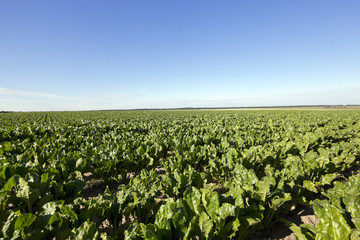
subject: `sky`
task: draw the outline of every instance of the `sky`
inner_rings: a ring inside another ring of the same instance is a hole
[[[252,106],[327,105],[360,104],[360,1],[305,0],[301,1],[229,0],[225,1],[201,0],[109,0],[105,1],[85,0],[31,0],[15,0],[0,2],[0,111],[49,111],[115,109],[199,107],[244,107]]]

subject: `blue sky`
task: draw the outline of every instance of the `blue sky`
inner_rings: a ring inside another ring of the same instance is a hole
[[[0,110],[20,110],[24,111],[153,108],[182,107],[224,107],[329,104],[360,104],[360,1],[287,1],[259,1],[220,1],[160,0],[96,1],[92,0],[32,1],[2,1],[0,8]]]

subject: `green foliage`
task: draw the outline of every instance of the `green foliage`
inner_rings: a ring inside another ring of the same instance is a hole
[[[0,115],[0,238],[5,239],[234,239],[245,239],[252,232],[264,229],[281,220],[296,204],[308,204],[314,194],[323,194],[327,200],[316,200],[312,202],[316,216],[320,221],[318,226],[288,224],[300,239],[359,239],[360,233],[359,177],[350,177],[347,182],[342,182],[348,175],[349,169],[358,166],[360,158],[360,115],[358,111],[230,111],[127,111],[32,113],[9,113]]]
[[[298,238],[307,239],[358,239],[360,230],[360,175],[350,177],[347,182],[335,182],[333,187],[323,194],[328,197],[328,200],[317,200],[313,202],[314,213],[319,220],[319,222],[316,228],[305,225],[296,226],[293,224],[291,228],[295,233]]]

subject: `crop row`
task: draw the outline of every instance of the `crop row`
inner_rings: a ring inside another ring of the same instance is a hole
[[[352,200],[335,200],[344,198],[337,193],[346,185],[338,185],[344,171],[360,164],[360,113],[354,111],[168,111],[140,112],[86,112],[42,113],[8,113],[0,115],[0,179],[1,237],[5,239],[45,239],[50,238],[99,239],[245,239],[252,232],[268,228],[279,220],[295,206],[313,204],[316,216],[321,220],[317,229],[305,225],[299,226],[287,223],[297,236],[311,239],[321,235],[336,239],[337,235],[329,235],[332,229],[324,227],[332,216],[326,218],[328,211],[334,205],[339,214],[334,213],[344,223],[338,231],[347,238],[358,236],[359,228],[356,216],[360,212],[359,205],[347,205],[344,201],[359,203],[359,187],[354,187]],[[310,201],[314,194],[324,194],[327,200]],[[349,182],[352,186],[359,181],[353,176]],[[335,191],[326,190],[333,183]],[[98,195],[88,193],[100,191]]]

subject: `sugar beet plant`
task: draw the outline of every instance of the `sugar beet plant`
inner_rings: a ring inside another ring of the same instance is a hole
[[[251,233],[269,228],[274,222],[285,221],[299,239],[358,239],[360,231],[359,218],[359,179],[356,175],[346,180],[343,173],[359,165],[360,157],[360,112],[356,111],[143,111],[121,112],[103,112],[10,113],[0,113],[0,238],[5,239],[222,239],[246,239]],[[291,208],[300,204],[313,206],[315,214],[320,221],[317,227],[306,225],[297,226],[284,218]],[[322,200],[313,199],[322,196]]]

